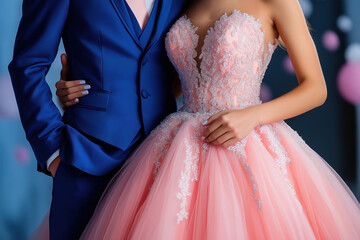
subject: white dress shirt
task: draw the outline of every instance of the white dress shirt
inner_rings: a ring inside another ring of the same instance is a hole
[[[149,17],[151,13],[155,2],[155,0],[145,0],[146,5],[148,13]]]

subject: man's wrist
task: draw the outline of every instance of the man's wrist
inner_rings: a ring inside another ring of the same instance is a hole
[[[54,160],[50,165],[49,167],[49,171],[50,171],[53,177],[54,177],[57,171],[58,166],[59,166],[61,160],[60,157],[61,156],[57,156]]]
[[[59,149],[55,151],[49,158],[46,163],[47,169],[48,170],[50,171],[50,166],[53,161],[59,156]]]

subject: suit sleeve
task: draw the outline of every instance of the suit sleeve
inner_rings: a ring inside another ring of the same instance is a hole
[[[16,38],[15,43],[13,58],[9,65],[9,70],[20,114],[22,124],[25,130],[27,139],[30,143],[38,161],[38,170],[46,173],[46,162],[53,153],[60,147],[62,140],[62,132],[64,125],[61,114],[52,100],[52,95],[49,87],[45,80],[45,77],[56,55],[68,14],[69,0],[23,0],[23,15],[21,19]]]

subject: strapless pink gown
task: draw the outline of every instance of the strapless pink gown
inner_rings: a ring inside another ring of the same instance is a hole
[[[256,127],[247,137],[228,149],[206,143],[201,138],[204,127],[200,124],[215,112],[227,109],[239,109],[262,103],[259,98],[260,85],[269,62],[278,42],[274,44],[266,42],[260,21],[245,13],[235,11],[230,15],[223,15],[207,33],[200,57],[201,63],[199,72],[195,59],[198,40],[196,29],[186,16],[181,17],[172,27],[166,38],[166,46],[169,57],[180,77],[184,94],[184,107],[179,111],[167,117],[149,136],[127,161],[125,166],[111,181],[102,198],[91,221],[83,234],[82,239],[115,239],[158,240],[191,239],[201,240],[210,239],[260,239],[288,240],[303,239],[341,239],[350,240],[360,239],[360,206],[352,193],[335,171],[316,153],[283,121]]]
[[[260,21],[245,13],[235,11],[230,15],[223,15],[207,33],[200,57],[201,61],[200,72],[195,61],[198,39],[197,30],[186,16],[181,17],[172,27],[166,38],[166,46],[168,54],[180,77],[184,94],[184,107],[179,111],[169,116],[154,130],[127,161],[125,165],[111,181],[103,195],[91,220],[82,236],[82,239],[182,240],[186,239],[205,240],[209,239],[290,240],[333,239],[356,240],[360,239],[360,205],[350,190],[334,170],[302,140],[300,136],[283,121],[258,126],[244,139],[228,148],[211,145],[200,139],[204,128],[201,123],[214,113],[227,109],[240,109],[261,103],[259,98],[261,82],[272,55],[278,44],[267,43]]]

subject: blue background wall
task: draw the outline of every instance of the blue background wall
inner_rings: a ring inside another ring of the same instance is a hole
[[[52,179],[49,177],[36,171],[36,161],[29,145],[27,141],[20,121],[7,70],[7,66],[11,59],[14,41],[18,25],[21,15],[21,0],[12,0],[10,1],[0,0],[0,110],[0,239],[13,240],[17,240],[26,239],[30,234],[38,225],[50,207],[52,184]],[[54,93],[54,83],[59,79],[60,67],[60,57],[58,56],[53,65],[48,75],[47,80]],[[61,47],[59,52],[63,52]],[[55,103],[58,100],[54,98]]]
[[[308,19],[312,27],[312,34],[317,46],[328,88],[328,99],[325,105],[301,116],[287,121],[305,140],[316,151],[334,168],[356,192],[356,178],[359,183],[360,167],[356,162],[359,157],[356,138],[360,136],[360,132],[356,137],[356,124],[360,124],[360,109],[349,104],[341,98],[336,87],[336,79],[339,69],[344,63],[344,51],[349,44],[355,42],[360,43],[360,31],[359,20],[360,0],[354,0],[340,1],[336,0],[302,0],[303,7],[307,9],[312,8],[313,10]],[[0,0],[0,7],[1,12],[0,17],[0,239],[25,239],[38,225],[50,206],[52,181],[50,177],[41,174],[36,171],[36,161],[26,140],[18,115],[7,71],[7,66],[11,59],[13,44],[17,28],[21,15],[21,0],[4,1]],[[264,81],[271,90],[273,97],[277,97],[297,85],[296,76],[284,70],[283,63],[287,55],[286,51],[278,49],[275,54]],[[341,42],[340,48],[336,51],[327,51],[322,44],[323,33],[328,30],[333,30],[339,35]],[[343,33],[336,27],[336,20],[340,14],[348,14],[353,21],[353,31],[347,35]],[[54,83],[59,79],[60,59],[58,55],[48,75],[47,80],[54,93]],[[58,52],[63,53],[62,46]]]

